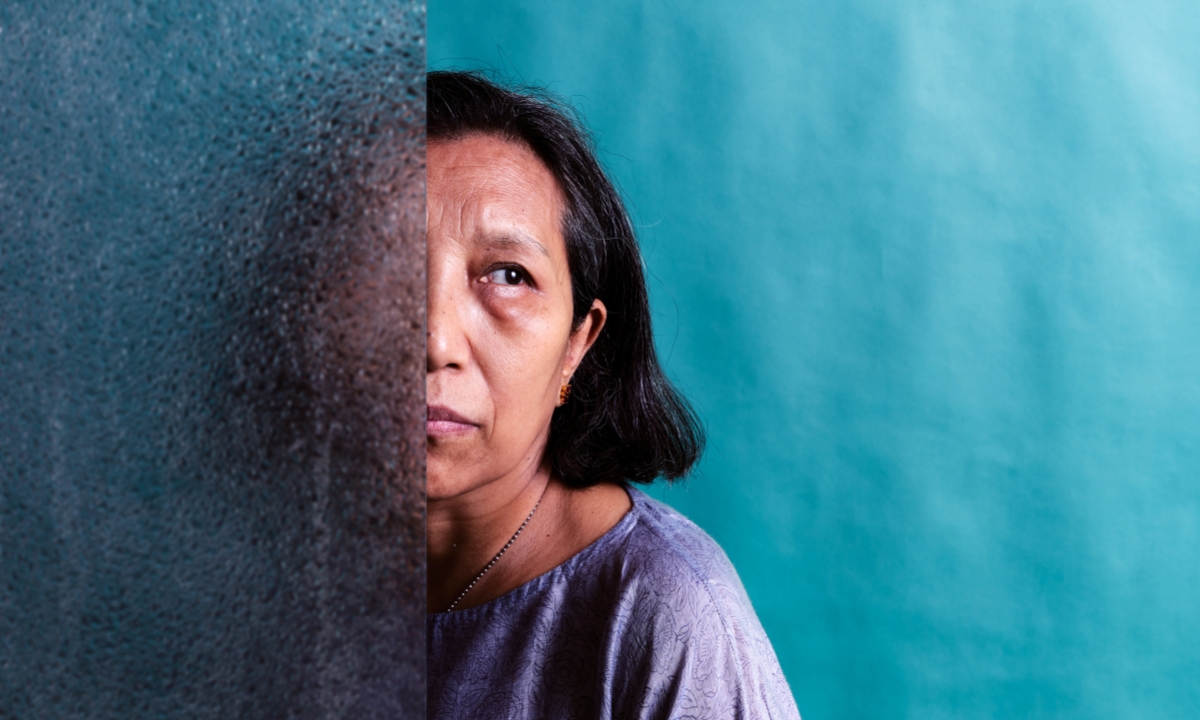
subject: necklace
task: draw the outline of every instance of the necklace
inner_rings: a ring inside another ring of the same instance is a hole
[[[544,495],[546,488],[544,488],[541,495],[531,511],[524,521],[508,541],[501,549],[491,560],[474,578],[449,606],[445,612],[453,611],[456,606],[463,598],[478,582],[500,559],[517,539],[534,515]]]

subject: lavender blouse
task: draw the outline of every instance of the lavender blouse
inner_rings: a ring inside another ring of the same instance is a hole
[[[685,517],[633,488],[627,488],[634,506],[614,528],[562,565],[490,602],[461,611],[427,614],[428,718],[445,719],[601,718],[605,719],[746,718],[799,719],[799,715],[778,661],[732,565],[715,541]]]

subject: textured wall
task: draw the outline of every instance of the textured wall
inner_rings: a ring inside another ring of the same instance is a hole
[[[229,2],[92,2],[6,3],[0,10],[0,576],[0,718],[423,717],[423,392],[420,371],[424,309],[423,101],[424,7],[410,3],[301,1]]]
[[[662,355],[709,425],[710,445],[700,473],[684,487],[659,493],[712,533],[728,549],[775,644],[805,718],[1191,717],[1200,707],[1200,334],[1200,14],[1191,2],[845,1],[566,2],[446,0],[430,5],[430,66],[491,65],[564,94],[583,109],[640,222]]]

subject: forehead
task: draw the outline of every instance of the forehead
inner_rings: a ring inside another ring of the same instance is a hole
[[[517,226],[537,235],[550,234],[559,236],[565,201],[557,180],[536,154],[525,145],[490,135],[477,134],[450,141],[433,141],[427,147],[427,184],[431,231],[436,225],[442,231],[472,234],[503,229],[507,226]]]

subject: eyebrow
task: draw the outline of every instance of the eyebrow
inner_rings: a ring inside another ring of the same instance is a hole
[[[517,231],[508,231],[503,234],[487,238],[486,243],[492,245],[503,247],[522,247],[535,249],[548,258],[550,254],[544,245],[528,234]]]

